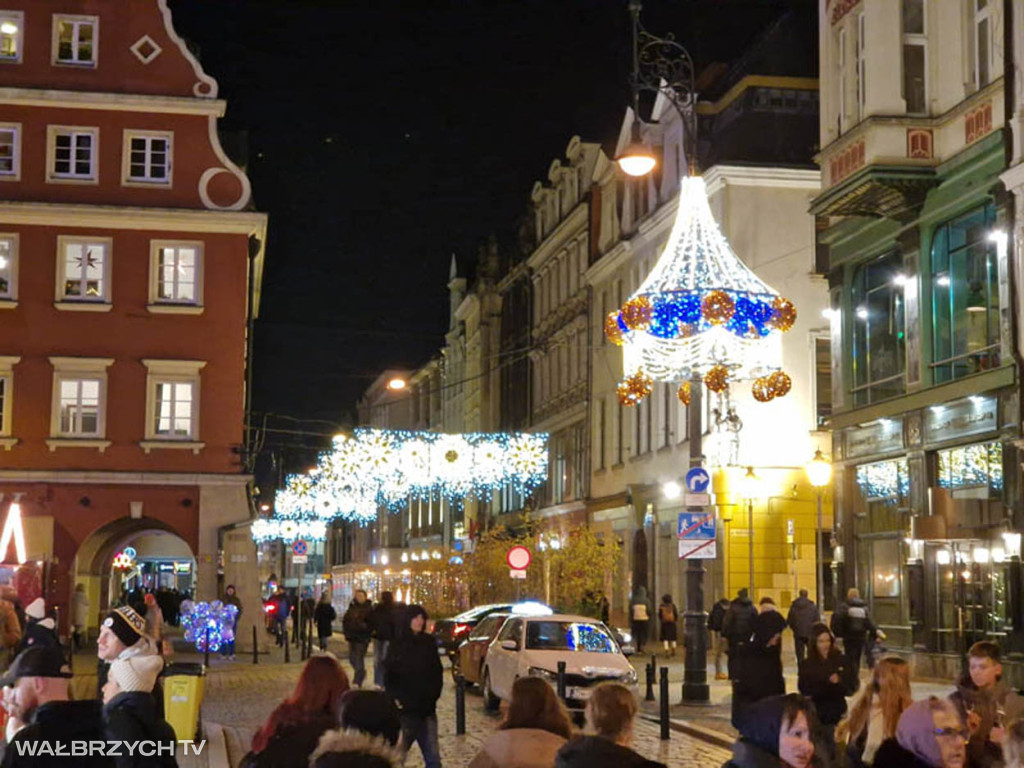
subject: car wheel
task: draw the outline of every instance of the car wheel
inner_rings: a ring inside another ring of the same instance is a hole
[[[482,692],[485,710],[493,712],[497,710],[500,703],[500,699],[493,692],[491,685],[489,670],[485,669],[483,675]]]

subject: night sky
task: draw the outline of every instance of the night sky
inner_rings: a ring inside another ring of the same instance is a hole
[[[510,241],[516,220],[527,211],[530,189],[575,134],[612,148],[628,97],[630,30],[626,0],[466,0],[462,2],[319,0],[170,0],[177,31],[199,50],[205,70],[218,80],[229,108],[221,129],[245,132],[256,206],[271,216],[261,309],[256,331],[254,420],[270,412],[277,427],[324,434],[351,419],[358,396],[383,368],[421,365],[441,346],[447,326],[447,272],[453,252],[467,266],[489,233]],[[642,13],[645,26],[657,35],[672,32],[688,47],[699,69],[711,62],[733,62],[759,33],[795,0],[648,0]],[[270,442],[315,443],[317,437],[281,433]]]

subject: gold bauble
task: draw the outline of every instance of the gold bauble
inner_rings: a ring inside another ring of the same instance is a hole
[[[769,382],[775,397],[781,397],[785,395],[790,391],[792,384],[791,378],[783,371],[779,370],[771,374],[769,378]]]
[[[769,380],[769,377],[759,377],[753,383],[751,389],[753,397],[759,402],[768,402],[774,398],[775,394]]]
[[[611,343],[620,346],[623,344],[623,332],[621,327],[618,322],[619,311],[612,311],[606,317],[604,325],[604,331],[607,338]]]
[[[729,371],[725,366],[719,365],[715,365],[707,371],[704,377],[704,383],[711,392],[721,393],[728,387]]]
[[[652,307],[649,299],[645,296],[638,296],[627,301],[622,308],[622,316],[624,324],[631,330],[646,331],[650,326],[652,315]]]
[[[685,406],[689,406],[691,402],[691,386],[690,382],[685,382],[680,385],[677,392],[677,396],[680,402]]]
[[[627,378],[617,386],[617,393],[620,404],[625,405],[636,405],[651,393],[653,389],[653,380],[645,374],[639,369],[637,372]]]
[[[790,300],[780,296],[775,298],[773,302],[773,314],[766,324],[770,327],[783,332],[789,331],[794,325],[797,315],[796,308]]]
[[[459,456],[456,450],[450,449],[445,454],[445,458],[448,463],[453,463],[457,461]]]
[[[733,299],[726,293],[720,290],[716,290],[707,294],[702,301],[701,309],[703,317],[711,324],[716,325],[727,323],[732,317],[735,311],[735,305]]]

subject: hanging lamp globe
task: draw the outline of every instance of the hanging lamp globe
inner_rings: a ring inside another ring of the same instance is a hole
[[[645,176],[653,170],[656,164],[656,158],[651,147],[639,141],[634,141],[624,149],[622,153],[616,158],[616,162],[624,173],[630,176],[639,177]]]

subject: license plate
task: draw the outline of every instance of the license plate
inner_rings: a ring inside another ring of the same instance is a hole
[[[578,700],[586,700],[590,698],[592,688],[571,686],[566,688],[566,698]]]

